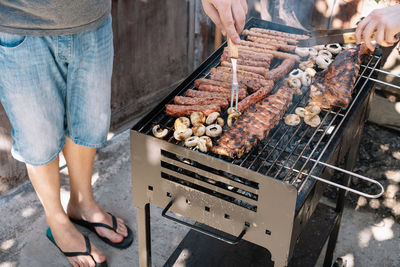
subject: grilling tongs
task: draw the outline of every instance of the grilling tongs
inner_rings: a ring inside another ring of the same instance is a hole
[[[298,42],[298,46],[303,47],[308,47],[318,45],[336,43],[346,44],[351,43],[355,43],[356,41],[355,34],[356,28],[351,28],[350,29],[346,29],[324,30],[318,30],[311,33],[310,34],[312,37],[308,39],[300,40]],[[375,34],[373,34],[372,39],[375,40]]]
[[[228,40],[228,55],[231,59],[232,67],[232,77],[233,75],[232,82],[231,99],[230,108],[232,108],[237,112],[238,112],[238,102],[239,88],[237,78],[237,67],[238,49],[236,45],[236,43],[235,45],[229,37]],[[233,107],[233,103],[235,99],[235,106]]]

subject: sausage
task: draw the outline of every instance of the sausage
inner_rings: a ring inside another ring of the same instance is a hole
[[[272,91],[273,87],[274,86],[267,86],[269,87],[264,87],[252,94],[248,96],[242,100],[238,103],[238,108],[239,112],[243,113],[246,110],[252,105],[257,103],[261,101]]]
[[[265,80],[264,76],[253,72],[250,72],[246,71],[237,69],[237,74],[247,76],[245,77],[250,77],[263,80],[264,78]],[[221,67],[217,67],[217,70],[223,71],[228,73],[232,73],[232,68],[223,66],[219,66]]]
[[[201,84],[198,88],[199,91],[204,91],[220,93],[231,93],[231,87],[230,89],[218,86],[203,84]],[[243,88],[239,88],[239,93],[242,94],[247,95],[247,90]]]
[[[214,104],[219,106],[222,108],[227,108],[229,104],[227,99],[218,97],[204,98],[178,96],[174,96],[174,103],[178,105],[210,105]]]
[[[264,86],[268,86],[271,82],[271,81],[263,79],[259,79],[251,77],[238,73],[238,81],[239,85],[243,84],[253,91],[259,90],[260,88]],[[213,68],[210,72],[210,77],[213,79],[223,81],[232,81],[232,74]]]
[[[209,97],[216,98],[214,97],[223,98],[229,100],[231,99],[231,93],[217,93],[213,92],[201,91],[189,89],[186,91],[186,95],[187,97],[202,98],[211,98]],[[239,92],[239,95],[238,100],[240,100],[244,99],[247,95]]]
[[[278,31],[268,29],[260,28],[251,28],[250,30],[254,32],[257,32],[270,35],[276,36],[280,36],[282,37],[295,39],[298,40],[307,39],[311,38],[307,35],[290,33]]]
[[[287,74],[293,67],[295,63],[295,61],[294,60],[289,58],[284,60],[283,61],[279,66],[274,69],[270,70],[267,74],[266,72],[266,79],[277,80],[281,78]]]
[[[216,105],[197,105],[189,106],[181,105],[167,104],[166,106],[165,104],[166,110],[166,115],[175,117],[190,116],[191,113],[196,112],[201,112],[206,116],[207,116],[214,112],[221,112],[220,106]]]
[[[259,74],[265,77],[266,72],[268,72],[268,70],[266,68],[262,67],[249,66],[237,64],[237,68],[238,70],[242,70],[248,72]],[[228,68],[232,68],[232,64],[230,62],[226,61],[222,61],[221,64],[221,66],[228,67]]]
[[[276,49],[270,49],[260,48],[245,46],[241,45],[237,45],[239,53],[241,53],[241,51],[248,51],[261,54],[270,58],[274,56],[273,55],[271,52],[272,51],[276,51],[277,49],[278,48],[274,47]]]
[[[238,49],[238,59],[245,59],[243,60],[250,59],[256,61],[260,61],[268,63],[270,63],[273,57],[272,55],[267,55],[263,53],[258,53],[253,51],[241,49]],[[228,54],[228,48],[225,48],[223,54],[228,58],[229,58]]]
[[[278,36],[274,35],[266,34],[258,32],[257,32],[250,30],[244,30],[242,34],[247,36],[249,35],[262,38],[273,39],[280,41],[284,41],[290,44],[297,44],[298,42],[296,39],[292,38]]]
[[[268,45],[264,43],[257,43],[244,40],[241,40],[240,43],[241,46],[254,47],[254,48],[263,49],[272,50],[276,50],[277,47],[276,46],[271,44],[269,45]]]
[[[231,89],[232,85],[232,81],[228,82],[221,81],[209,79],[203,78],[198,78],[200,79],[196,79],[194,82],[195,87],[198,88],[202,85],[211,85],[223,87],[229,89]],[[246,90],[246,87],[244,86],[239,88],[242,89]]]
[[[260,67],[267,69],[265,70],[268,70],[270,66],[270,63],[268,62],[256,61],[249,58],[245,59],[238,58],[237,61],[238,67],[239,65],[243,66],[247,66]],[[230,64],[230,59],[227,54],[223,53],[221,57],[221,62],[229,62]]]
[[[277,47],[277,48],[281,50],[290,52],[294,52],[296,48],[297,47],[293,45],[289,45],[285,42],[272,39],[269,39],[252,36],[248,36],[246,39],[259,44],[270,44]]]

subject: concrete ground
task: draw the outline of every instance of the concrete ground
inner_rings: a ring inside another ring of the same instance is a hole
[[[35,267],[52,266],[68,266],[68,263],[61,253],[48,241],[45,235],[46,225],[43,210],[38,199],[29,183],[26,183],[10,195],[0,199],[0,267],[23,266]],[[338,242],[336,256],[343,256],[349,266],[400,266],[400,225],[390,217],[384,217],[368,211],[355,211],[354,208],[347,207],[344,214]],[[131,202],[131,177],[129,151],[129,132],[125,132],[111,139],[108,145],[98,152],[93,177],[95,197],[105,209],[125,219],[136,234],[136,211]],[[153,261],[153,266],[163,266],[187,232],[187,229],[161,218],[161,209],[152,206],[151,218]],[[137,239],[129,249],[121,251],[110,247],[101,242],[94,234],[89,234],[90,239],[108,256],[109,266],[138,266],[138,250]],[[63,205],[67,203],[68,195],[67,171],[64,167],[61,171],[62,177],[62,187],[61,192]],[[183,254],[176,266],[186,266]]]

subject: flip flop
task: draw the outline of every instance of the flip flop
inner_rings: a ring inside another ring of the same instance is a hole
[[[88,237],[84,235],[83,235],[85,239],[86,251],[84,252],[65,252],[60,249],[56,243],[49,227],[46,232],[46,235],[51,242],[67,257],[74,257],[83,255],[84,256],[90,256],[95,262],[95,267],[108,267],[107,262],[108,261],[105,261],[101,263],[96,262],[93,257],[90,253],[91,253],[91,245]]]
[[[127,228],[128,234],[121,242],[117,243],[113,242],[109,239],[105,237],[100,236],[97,232],[95,228],[96,227],[103,227],[107,229],[111,230],[117,233],[117,221],[115,216],[110,213],[109,213],[112,217],[113,226],[112,227],[106,224],[102,223],[98,223],[90,222],[84,220],[80,220],[71,218],[69,219],[74,223],[84,227],[88,229],[94,233],[103,241],[111,246],[112,246],[119,249],[123,249],[127,248],[132,244],[133,240],[133,233],[131,229],[125,224],[126,228]]]

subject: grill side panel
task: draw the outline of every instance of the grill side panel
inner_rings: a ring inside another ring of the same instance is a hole
[[[131,135],[131,146],[133,198],[133,203],[137,208],[142,208],[149,203],[165,208],[169,202],[173,201],[171,211],[229,234],[236,236],[248,225],[248,229],[243,238],[266,248],[270,251],[276,266],[287,266],[294,219],[297,194],[296,187],[238,166],[233,165],[216,158],[178,146],[132,130]]]

